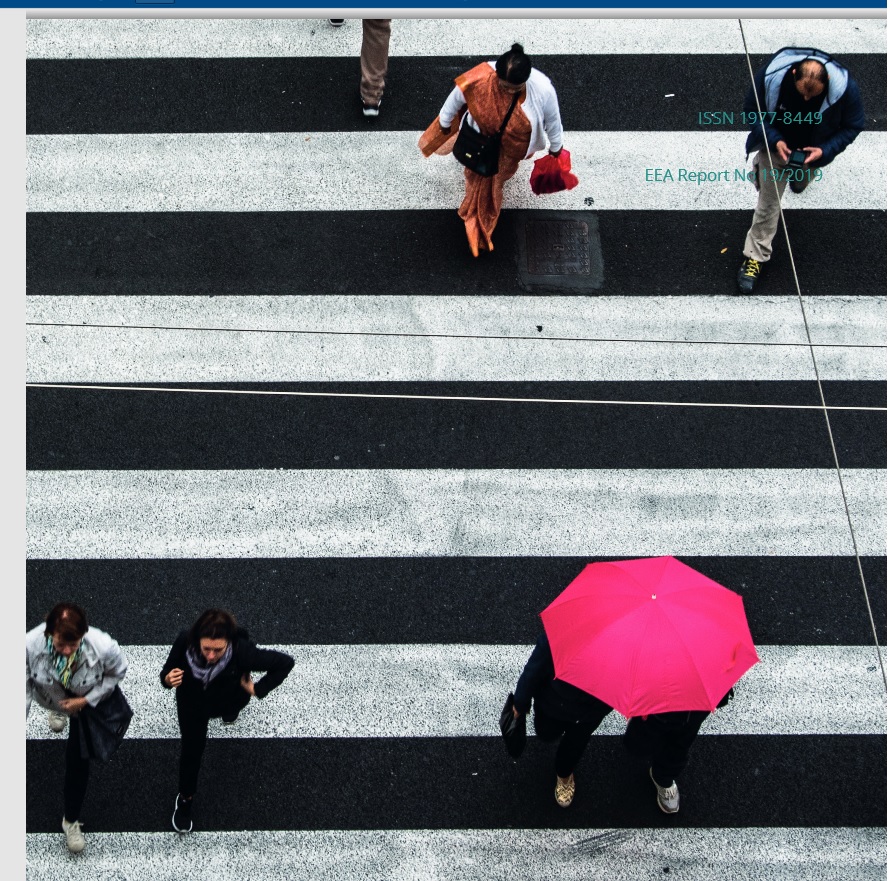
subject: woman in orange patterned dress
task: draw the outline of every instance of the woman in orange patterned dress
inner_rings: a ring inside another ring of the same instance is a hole
[[[484,177],[464,168],[466,186],[465,197],[458,212],[465,225],[470,248],[475,257],[482,250],[493,251],[492,235],[502,208],[504,183],[516,173],[520,161],[545,148],[549,139],[550,154],[557,157],[562,149],[562,127],[556,93],[549,78],[532,66],[521,45],[514,43],[510,50],[495,61],[482,63],[456,78],[456,86],[443,106],[438,116],[421,136],[418,144],[425,156],[450,154],[466,108],[471,126],[486,135],[495,134],[500,128],[516,93],[520,95],[502,138],[498,169],[494,176]]]

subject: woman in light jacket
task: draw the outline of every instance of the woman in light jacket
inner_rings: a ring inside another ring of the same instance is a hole
[[[521,44],[515,44],[495,61],[483,62],[455,79],[456,85],[435,119],[420,138],[419,146],[426,157],[434,153],[441,155],[451,152],[466,108],[470,126],[486,135],[496,134],[508,112],[515,94],[519,94],[519,99],[510,117],[501,142],[498,171],[493,177],[484,177],[465,168],[465,197],[458,213],[464,222],[471,251],[477,257],[480,250],[493,251],[492,235],[501,210],[504,184],[516,173],[520,161],[549,146],[550,155],[557,156],[562,152],[563,131],[556,92],[549,78],[533,67]]]
[[[187,833],[193,829],[192,808],[210,718],[221,717],[224,724],[233,724],[252,696],[262,699],[284,680],[294,665],[294,659],[285,653],[258,647],[230,613],[221,609],[207,609],[191,628],[179,634],[160,673],[161,684],[166,688],[175,689],[178,720],[181,733],[181,752],[179,774],[179,792],[175,801],[172,825],[176,832]],[[255,671],[267,671],[265,676],[254,683],[250,674]]]
[[[80,813],[89,777],[89,759],[81,758],[78,713],[88,705],[94,707],[110,695],[125,676],[128,664],[117,642],[106,633],[88,625],[84,610],[72,603],[59,603],[49,612],[44,623],[26,633],[26,719],[33,699],[49,711],[49,728],[60,734],[70,720],[64,781],[64,811],[62,826],[69,851],[79,853],[85,848],[85,841],[81,828]]]

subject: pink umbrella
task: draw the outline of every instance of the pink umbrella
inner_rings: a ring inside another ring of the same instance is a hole
[[[600,698],[626,717],[671,711],[715,710],[716,704],[758,659],[749,629],[741,597],[671,556],[589,564],[541,614],[553,656],[556,677]]]

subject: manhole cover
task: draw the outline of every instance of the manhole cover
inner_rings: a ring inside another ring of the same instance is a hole
[[[590,264],[588,226],[586,222],[578,221],[546,220],[531,220],[526,223],[526,253],[527,271],[532,275],[590,275]]]
[[[573,293],[592,293],[603,286],[603,264],[597,217],[593,212],[536,212],[525,213],[517,228],[519,283],[525,290]]]

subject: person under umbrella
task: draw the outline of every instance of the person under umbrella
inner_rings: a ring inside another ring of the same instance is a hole
[[[707,715],[726,703],[734,685],[758,660],[740,596],[676,559],[668,556],[589,564],[540,615],[551,646],[555,675],[607,702],[630,721],[624,742],[629,749],[652,760],[651,778],[658,789],[658,806],[667,813],[676,813],[680,805],[675,776],[685,767],[690,747]]]
[[[26,633],[26,719],[30,711],[32,699],[49,710],[48,721],[51,730],[60,734],[69,723],[69,733],[65,754],[63,830],[70,853],[80,853],[85,847],[80,818],[89,778],[90,759],[81,756],[79,713],[87,706],[95,707],[112,694],[127,672],[128,663],[117,642],[105,632],[88,625],[85,611],[75,603],[63,602],[53,607],[44,622]]]
[[[165,688],[175,689],[178,720],[181,734],[181,752],[179,772],[179,792],[176,798],[172,824],[177,833],[192,832],[192,808],[210,718],[221,717],[224,724],[233,724],[252,696],[261,699],[283,682],[294,665],[294,659],[285,653],[258,647],[230,613],[221,609],[205,610],[190,629],[179,634],[160,673],[160,679]],[[252,671],[267,671],[265,676],[253,683],[251,676]]]
[[[514,715],[527,714],[534,702],[534,727],[537,736],[544,742],[560,741],[555,758],[556,783],[555,798],[560,807],[567,808],[572,802],[576,789],[574,771],[593,733],[612,709],[608,704],[575,686],[556,678],[552,653],[546,632],[540,636],[516,686],[514,698]]]
[[[631,754],[645,759],[650,763],[649,775],[657,791],[656,799],[658,806],[664,813],[673,814],[679,812],[679,791],[676,779],[688,764],[689,752],[701,726],[711,713],[702,710],[657,713],[631,717],[621,741]],[[730,690],[716,706],[724,707],[734,695],[734,689]]]

